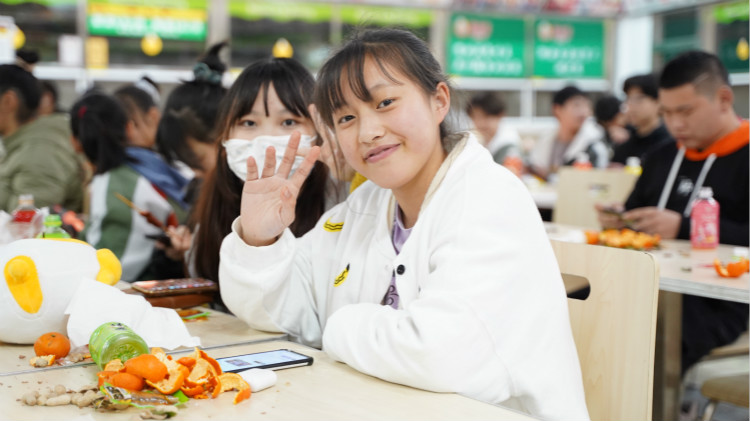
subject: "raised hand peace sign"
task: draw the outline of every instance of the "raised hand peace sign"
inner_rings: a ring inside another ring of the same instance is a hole
[[[257,165],[253,157],[248,158],[247,165],[247,177],[243,189],[241,201],[241,236],[246,243],[253,246],[264,246],[274,243],[278,237],[295,219],[295,210],[296,202],[301,186],[310,173],[320,153],[320,148],[316,146],[312,147],[299,167],[290,178],[289,176],[299,144],[300,132],[294,131],[291,136],[280,165],[278,171],[275,171],[276,165],[275,151],[273,147],[267,148],[262,173],[259,178]]]

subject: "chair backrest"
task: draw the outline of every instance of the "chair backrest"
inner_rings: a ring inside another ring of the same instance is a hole
[[[580,170],[570,167],[562,167],[558,173],[557,199],[552,216],[553,222],[593,229],[600,229],[594,205],[598,203],[607,204],[615,202],[625,202],[639,176],[627,173],[622,169],[602,169]]]
[[[651,420],[652,410],[657,298],[658,294],[658,264],[652,255],[642,252],[551,240],[564,279],[568,277],[584,277],[589,281],[590,291],[586,300],[568,299],[571,325],[581,366],[588,410],[592,420]]]

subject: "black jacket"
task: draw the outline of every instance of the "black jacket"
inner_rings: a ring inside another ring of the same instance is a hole
[[[748,144],[728,155],[717,157],[706,177],[704,186],[712,186],[714,197],[720,206],[719,241],[724,244],[747,246],[750,230],[748,222],[750,213],[749,197],[750,193],[749,174],[749,153]],[[676,142],[668,142],[646,155],[643,165],[643,171],[625,205],[627,210],[649,206],[657,206],[661,193],[678,150]],[[684,157],[670,195],[667,201],[666,208],[682,214],[686,207],[696,181],[705,161],[692,161]],[[678,237],[680,239],[690,239],[690,218],[683,216]]]
[[[627,141],[614,147],[614,154],[611,161],[614,162],[625,164],[628,157],[634,156],[640,158],[642,163],[646,154],[660,147],[666,143],[674,143],[674,140],[669,133],[664,124],[660,124],[659,126],[646,136],[641,137],[634,128],[629,127],[630,137]]]

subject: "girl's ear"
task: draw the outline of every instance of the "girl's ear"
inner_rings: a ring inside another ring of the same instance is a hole
[[[448,113],[450,108],[450,104],[451,100],[450,95],[450,90],[448,86],[445,82],[439,82],[436,88],[436,92],[432,95],[432,102],[433,108],[440,122],[442,122]]]
[[[149,122],[149,123],[154,124],[158,124],[161,118],[161,111],[155,106],[150,108],[146,115]]]
[[[134,121],[132,119],[127,121],[127,123],[125,127],[125,131],[128,144],[135,142],[133,141],[138,138],[138,130]]]

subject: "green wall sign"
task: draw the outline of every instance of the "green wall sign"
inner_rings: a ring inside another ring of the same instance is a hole
[[[322,4],[303,2],[289,2],[230,0],[229,5],[230,16],[250,21],[265,19],[270,19],[278,22],[301,21],[309,23],[316,23],[327,22],[333,19],[337,9],[342,22],[353,25],[370,24],[383,26],[398,25],[409,27],[427,27],[432,23],[433,14],[430,10],[389,7],[385,6],[351,5],[344,5],[336,6],[329,4]]]
[[[131,0],[127,1],[109,0],[89,0],[87,7],[87,23],[89,34],[98,36],[129,37],[139,38],[149,34],[155,34],[164,39],[169,39],[195,41],[202,41],[206,39],[207,29],[207,0]]]
[[[724,4],[715,6],[713,10],[715,19],[719,23],[727,24],[736,21],[748,21],[750,14],[750,3],[747,1],[740,1],[740,2]]]
[[[525,76],[524,35],[524,20],[495,18],[484,15],[462,13],[453,15],[450,20],[446,53],[448,73],[459,76],[472,77],[503,77],[510,78],[521,77]]]
[[[602,21],[575,21],[559,19],[539,19],[534,26],[534,75],[553,78],[604,78],[604,25]]]
[[[341,5],[340,8],[341,19],[343,23],[355,25],[364,25],[369,24],[381,26],[429,27],[432,23],[433,15],[432,11],[423,9],[412,9],[404,7],[371,6],[359,5]]]
[[[327,4],[321,4],[301,2],[284,2],[284,3],[264,1],[230,0],[228,5],[230,16],[250,21],[265,19],[270,19],[278,22],[301,21],[312,23],[328,22],[332,16],[332,6]]]

